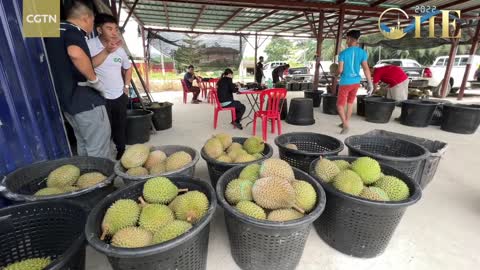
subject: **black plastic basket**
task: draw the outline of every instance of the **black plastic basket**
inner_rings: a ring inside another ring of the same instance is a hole
[[[146,110],[140,109],[142,110],[127,110],[127,144],[130,145],[149,142],[150,137],[150,131],[152,126],[152,122],[153,112]]]
[[[321,238],[329,245],[342,253],[356,257],[367,258],[375,257],[383,253],[387,246],[407,207],[417,202],[421,197],[421,190],[420,186],[405,174],[383,163],[380,163],[383,174],[394,176],[404,181],[410,189],[410,197],[406,200],[395,202],[391,202],[371,201],[352,196],[337,190],[333,186],[315,177],[315,164],[318,160],[312,162],[310,169],[310,174],[316,178],[321,184],[325,191],[327,198],[327,202],[324,214],[318,219],[314,223],[315,228]],[[349,162],[355,161],[356,157],[350,157],[339,156],[335,157],[329,157],[330,160],[345,160]]]
[[[226,201],[224,194],[227,184],[238,177],[241,171],[246,166],[238,166],[227,171],[220,179],[217,184],[216,189],[219,204],[223,207],[232,256],[241,269],[248,270],[282,270],[295,269],[301,258],[312,224],[323,212],[325,205],[325,193],[321,186],[311,177],[306,173],[294,168],[295,178],[301,180],[309,182],[313,186],[317,193],[317,204],[310,213],[300,219],[284,222],[279,222],[265,221],[252,218],[240,213]]]
[[[397,138],[371,134],[367,134],[351,136],[345,139],[345,144],[348,148],[350,156],[368,156],[401,171],[419,183],[422,177],[423,166],[429,155],[428,150],[424,147],[413,142]]]
[[[206,269],[207,256],[208,252],[209,229],[209,225],[215,211],[217,203],[215,192],[211,185],[200,179],[183,176],[168,177],[173,182],[180,188],[187,188],[191,191],[196,190],[203,192],[209,200],[210,204],[209,208],[205,216],[200,220],[186,233],[176,238],[160,244],[139,248],[121,248],[112,246],[99,239],[101,232],[101,225],[104,214],[111,204],[120,199],[131,199],[135,200],[142,195],[143,187],[146,180],[139,181],[120,190],[108,196],[97,205],[91,212],[88,217],[87,224],[85,228],[85,234],[90,245],[99,252],[107,256],[110,263],[114,270],[168,270],[172,269],[181,270],[197,270]]]
[[[462,134],[474,134],[480,125],[480,104],[445,104],[443,107],[443,121],[442,119],[441,129],[450,132]]]
[[[192,161],[183,167],[177,170],[167,172],[158,174],[143,176],[131,176],[125,173],[127,170],[122,166],[120,160],[115,164],[114,169],[117,176],[121,177],[126,185],[138,182],[139,181],[148,179],[159,176],[164,176],[168,177],[173,176],[186,176],[193,177],[195,170],[195,166],[199,159],[198,151],[192,148],[187,146],[175,145],[165,145],[161,146],[155,146],[151,148],[151,151],[160,150],[164,152],[168,156],[176,152],[180,151],[184,151],[188,153],[192,157]]]
[[[432,181],[434,177],[442,157],[445,153],[448,146],[445,142],[423,138],[382,130],[374,130],[363,135],[367,136],[381,136],[400,139],[415,143],[424,147],[428,150],[429,154],[425,161],[421,166],[421,177],[418,182],[423,189]]]
[[[152,121],[154,126],[157,131],[161,130],[165,130],[171,128],[172,126],[172,108],[173,104],[169,102],[162,102],[160,103],[156,103],[160,106],[158,107],[148,107],[148,110],[153,112]]]
[[[443,105],[446,104],[451,104],[451,102],[446,100],[433,100],[431,99],[428,101],[437,103],[437,106],[435,111],[430,122],[430,125],[433,125],[440,126],[443,118]]]
[[[218,179],[228,170],[236,166],[254,163],[257,163],[258,161],[262,161],[269,158],[273,155],[273,148],[267,143],[265,143],[265,148],[263,152],[263,158],[251,162],[241,163],[232,163],[220,162],[208,156],[205,152],[202,146],[201,155],[202,157],[207,163],[208,170],[210,179],[212,186],[216,186]],[[241,137],[233,137],[233,141],[238,143],[243,144],[247,138]]]
[[[400,119],[401,124],[409,126],[418,127],[427,127],[430,123],[434,113],[438,104],[437,102],[433,102],[424,100],[406,100],[401,103],[402,108]]]
[[[84,208],[77,203],[64,200],[51,200],[27,203],[6,208],[0,210],[0,268],[12,263],[31,258],[50,257],[53,262],[44,270],[81,270],[85,269],[85,244],[84,227],[87,216]]]
[[[88,209],[94,208],[95,204],[116,189],[113,186],[113,179],[115,178],[114,167],[114,162],[108,159],[95,157],[77,156],[74,157],[35,163],[18,169],[6,176],[0,185],[0,190],[6,198],[16,203],[41,200],[64,199],[70,200],[78,202]],[[37,191],[46,187],[46,179],[50,172],[65,164],[71,164],[76,166],[80,169],[81,174],[89,172],[100,172],[108,178],[94,186],[76,191],[52,196],[32,196]]]
[[[396,101],[392,99],[388,99],[379,97],[366,97],[365,100],[365,116],[366,116],[365,120],[369,122],[378,123],[388,123],[394,110],[396,105]]]
[[[365,116],[365,98],[368,96],[366,95],[357,95],[357,115],[360,116]]]
[[[333,137],[317,133],[301,132],[295,132],[283,134],[275,138],[275,143],[279,150],[280,159],[287,161],[292,166],[302,170],[308,173],[311,162],[321,156],[337,156],[344,148],[344,143]],[[298,150],[291,149],[286,147],[287,144],[294,144],[297,146]]]
[[[336,115],[338,114],[337,107],[337,96],[332,94],[327,93],[322,95],[323,99],[322,110],[323,108],[323,113],[332,115]]]

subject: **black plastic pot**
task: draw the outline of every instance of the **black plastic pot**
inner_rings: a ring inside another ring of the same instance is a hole
[[[388,202],[367,200],[338,191],[330,184],[316,177],[315,166],[318,160],[314,160],[310,167],[310,174],[321,184],[325,191],[327,198],[327,202],[324,213],[314,223],[314,227],[321,238],[329,245],[335,249],[345,254],[356,257],[365,258],[370,258],[378,256],[386,249],[393,234],[407,208],[417,202],[421,197],[421,187],[409,177],[398,170],[380,162],[381,169],[384,174],[394,176],[405,182],[410,191],[410,197],[401,201]],[[332,160],[344,160],[351,162],[357,158],[338,156],[328,158]]]
[[[322,94],[323,100],[323,113],[332,115],[336,115],[338,114],[337,107],[337,97],[336,95],[328,94],[324,94],[323,96]]]
[[[152,120],[153,112],[145,110],[127,110],[127,144],[129,145],[148,142],[150,138],[150,132]]]
[[[435,111],[430,122],[430,125],[440,126],[442,122],[443,116],[443,108],[444,104],[451,104],[451,102],[447,100],[430,100],[428,101],[437,103],[437,106]]]
[[[367,95],[358,95],[357,98],[357,115],[360,116],[365,116],[365,97],[366,99]]]
[[[480,124],[480,104],[445,104],[443,107],[443,118],[441,126],[441,129],[450,132],[458,133],[463,134],[473,134],[478,128]]]
[[[309,98],[313,100],[313,107],[319,107],[321,103],[322,93],[323,95],[324,91],[317,91],[311,90],[308,90],[304,91],[304,96],[305,98]]]
[[[153,112],[152,120],[155,128],[157,131],[161,130],[165,130],[171,128],[172,126],[172,108],[173,104],[169,102],[163,102],[161,103],[154,103],[155,105],[152,104],[148,109],[148,110]]]
[[[232,168],[223,174],[216,185],[216,191],[219,205],[223,207],[228,236],[230,241],[230,249],[234,260],[241,269],[258,270],[291,270],[295,269],[299,262],[301,257],[309,234],[311,230],[312,224],[323,212],[325,205],[325,193],[319,183],[306,173],[294,167],[295,179],[308,182],[312,185],[317,194],[317,201],[315,207],[307,214],[302,218],[284,222],[276,222],[265,220],[260,220],[244,215],[226,201],[224,194],[227,186],[230,182],[238,177],[245,165]]]
[[[434,113],[438,104],[439,103],[422,100],[407,100],[402,102],[402,109],[400,119],[401,124],[409,126],[418,127],[427,127],[430,123]]]
[[[289,114],[287,116],[286,122],[293,125],[311,125],[315,123],[315,120],[313,114],[313,104],[312,99],[306,98],[293,98],[290,102]]]
[[[391,117],[396,105],[396,101],[392,99],[388,99],[379,97],[366,97],[365,100],[365,111],[366,121],[376,123],[388,123]]]

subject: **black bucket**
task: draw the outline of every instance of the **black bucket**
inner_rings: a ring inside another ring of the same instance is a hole
[[[338,114],[337,107],[337,96],[330,94],[324,94],[323,96],[322,94],[323,100],[323,113],[332,115],[336,115]]]
[[[153,112],[145,110],[127,110],[127,144],[130,145],[149,142],[150,137],[150,132],[152,120]]]
[[[443,118],[441,126],[441,129],[450,132],[464,134],[473,134],[478,128],[480,124],[480,104],[445,104],[443,107]]]
[[[357,98],[357,115],[360,116],[365,116],[365,97],[366,99],[367,95],[358,95]]]
[[[153,112],[152,120],[155,128],[157,131],[164,130],[168,129],[172,127],[172,108],[173,104],[169,102],[163,102],[161,103],[154,103],[150,106],[149,106],[148,110]]]
[[[376,123],[388,123],[391,117],[396,105],[396,101],[392,99],[388,99],[380,97],[366,97],[365,100],[365,111],[366,121]]]
[[[402,109],[400,119],[401,124],[414,127],[427,127],[430,123],[434,113],[438,104],[439,103],[422,100],[407,100],[402,102]]]
[[[311,125],[315,123],[313,112],[313,104],[312,99],[308,98],[293,98],[290,102],[289,114],[287,116],[286,122],[293,125]]]
[[[435,111],[430,122],[430,125],[440,126],[442,122],[443,116],[443,108],[444,104],[451,104],[451,102],[446,100],[430,100],[428,101],[437,103],[437,106]]]
[[[304,97],[307,98],[313,99],[313,107],[319,107],[321,103],[322,93],[323,95],[324,91],[317,91],[311,90],[307,90],[305,91],[304,92]]]

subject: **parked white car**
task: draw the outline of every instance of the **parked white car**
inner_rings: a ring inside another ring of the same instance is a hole
[[[456,93],[461,85],[464,75],[466,71],[466,66],[469,60],[472,65],[469,73],[467,81],[473,81],[475,72],[477,68],[480,64],[480,55],[474,55],[471,59],[469,55],[457,55],[455,59],[451,72],[447,89],[447,93],[451,92]],[[428,86],[432,88],[433,95],[439,95],[442,83],[445,76],[446,67],[448,62],[448,56],[440,56],[442,57],[437,57],[432,66],[426,68],[424,72],[424,76],[428,81]],[[466,87],[471,87],[471,84],[467,82]]]
[[[272,72],[276,67],[287,64],[287,62],[279,61],[273,61],[271,62],[266,62],[264,65],[264,71],[265,81],[272,79]]]

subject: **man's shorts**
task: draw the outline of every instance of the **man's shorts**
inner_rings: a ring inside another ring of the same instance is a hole
[[[357,92],[360,86],[360,84],[353,84],[349,85],[343,85],[339,86],[339,90],[337,100],[337,106],[345,106],[347,102],[349,104],[353,104],[355,100]]]

